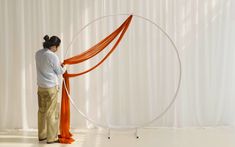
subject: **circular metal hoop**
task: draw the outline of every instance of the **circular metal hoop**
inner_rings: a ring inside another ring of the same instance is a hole
[[[70,101],[73,106],[86,120],[90,122],[96,126],[108,129],[127,129],[140,128],[148,125],[159,119],[161,117],[166,114],[166,113],[171,107],[174,103],[176,99],[179,92],[180,87],[181,83],[181,77],[182,73],[181,66],[181,61],[179,53],[177,48],[175,44],[169,35],[157,24],[151,20],[142,16],[133,14],[115,14],[113,15],[108,15],[100,17],[94,20],[87,24],[83,27],[81,29],[75,36],[68,46],[66,50],[65,56],[66,58],[69,49],[73,43],[76,39],[79,34],[88,26],[93,23],[104,18],[114,16],[126,16],[133,15],[133,17],[137,17],[149,22],[159,29],[169,40],[173,46],[179,65],[179,74],[177,87],[173,96],[173,98],[170,103],[166,106],[165,110],[163,111],[158,115],[150,121],[134,127],[111,127],[98,123],[95,121],[87,117],[75,104],[75,103],[68,92],[68,90],[66,86],[64,79],[63,82],[65,84],[65,88],[68,95]]]

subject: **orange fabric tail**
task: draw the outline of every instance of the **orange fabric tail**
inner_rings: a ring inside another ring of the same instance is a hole
[[[70,90],[69,77],[67,77],[63,75],[64,81],[62,88],[62,93],[61,106],[60,123],[60,132],[59,139],[60,143],[71,143],[75,140],[71,138],[72,136],[72,135],[69,130],[70,128],[70,105],[69,98],[67,92],[70,93]],[[65,75],[67,72],[66,70]]]
[[[70,73],[65,72],[63,76],[64,78],[64,82],[62,88],[62,97],[61,106],[60,127],[60,133],[59,137],[60,143],[71,143],[75,140],[73,138],[72,140],[72,135],[69,130],[70,130],[70,106],[68,93],[70,92],[69,79],[70,77],[74,77],[82,75],[93,70],[104,62],[116,48],[119,43],[123,37],[132,19],[132,15],[130,15],[121,26],[108,36],[92,47],[86,51],[78,55],[65,60],[63,64],[77,64],[85,61],[93,57],[103,50],[120,34],[120,35],[114,45],[105,57],[99,62],[94,66],[89,69],[84,71],[80,73],[68,74]]]

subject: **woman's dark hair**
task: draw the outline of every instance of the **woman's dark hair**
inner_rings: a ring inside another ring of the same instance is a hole
[[[49,47],[54,46],[58,47],[60,45],[61,41],[59,37],[55,36],[50,37],[47,35],[45,35],[43,39],[45,40],[43,43],[43,47],[46,48],[51,48]]]

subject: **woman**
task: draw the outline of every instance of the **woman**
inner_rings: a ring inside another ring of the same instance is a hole
[[[35,58],[36,60],[37,75],[38,95],[38,103],[39,107],[38,114],[38,135],[39,141],[47,140],[47,144],[54,143],[60,142],[58,140],[58,111],[57,102],[58,94],[59,80],[59,76],[63,74],[65,72],[65,68],[60,64],[58,56],[55,53],[58,49],[60,45],[61,41],[57,36],[55,36],[49,37],[47,34],[44,38],[45,42],[43,42],[43,48],[36,52]]]

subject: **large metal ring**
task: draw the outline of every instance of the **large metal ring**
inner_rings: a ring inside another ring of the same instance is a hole
[[[78,112],[88,121],[97,126],[108,129],[125,129],[140,128],[148,125],[159,119],[161,117],[167,112],[174,103],[176,99],[179,92],[180,87],[181,83],[181,77],[182,73],[181,66],[181,61],[179,53],[177,48],[175,44],[169,35],[156,23],[149,19],[139,15],[133,14],[115,14],[113,15],[108,15],[100,17],[94,20],[82,27],[80,31],[78,31],[73,39],[68,46],[66,50],[65,56],[65,58],[67,54],[69,49],[73,43],[75,41],[77,36],[85,29],[90,25],[95,22],[104,18],[114,16],[126,16],[133,15],[133,17],[137,17],[149,22],[159,29],[169,40],[170,41],[174,48],[175,54],[176,54],[179,65],[179,74],[177,87],[173,96],[173,98],[171,101],[167,106],[164,111],[163,111],[153,119],[150,121],[134,127],[115,127],[115,128],[98,123],[95,121],[89,118],[78,108],[73,100],[69,94],[67,88],[65,84],[66,91],[69,97],[71,103]]]

